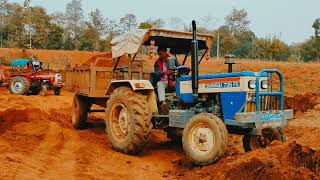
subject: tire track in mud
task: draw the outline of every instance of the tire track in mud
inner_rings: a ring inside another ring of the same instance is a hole
[[[50,122],[48,125],[48,130],[39,146],[25,159],[23,164],[19,167],[15,177],[17,179],[75,179],[76,171],[76,152],[82,147],[79,136],[70,129],[64,129],[59,125],[55,122]]]

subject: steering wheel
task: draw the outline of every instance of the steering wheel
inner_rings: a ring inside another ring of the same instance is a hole
[[[184,75],[188,75],[190,73],[191,69],[187,66],[182,65],[177,67],[178,75],[179,76]]]

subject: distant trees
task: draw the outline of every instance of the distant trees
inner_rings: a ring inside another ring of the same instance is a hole
[[[250,21],[248,15],[245,9],[232,9],[229,15],[225,16],[225,24],[213,32],[216,38],[219,34],[220,40],[220,46],[219,55],[223,56],[230,53],[235,55],[240,58],[261,59],[287,60],[290,56],[290,51],[289,46],[276,37],[268,38],[257,38],[254,32],[249,29]],[[211,54],[215,56],[217,49],[217,37],[214,44],[212,48]]]
[[[191,27],[189,22],[185,22],[179,17],[171,17],[166,21],[160,18],[151,18],[141,21],[139,21],[135,14],[129,13],[118,19],[113,19],[103,16],[103,13],[97,8],[85,16],[82,7],[82,0],[71,0],[66,6],[64,12],[57,12],[49,15],[44,8],[38,7],[33,7],[25,8],[21,5],[16,3],[11,3],[6,0],[0,0],[0,47],[6,47],[29,48],[29,34],[31,32],[32,48],[41,49],[56,49],[75,50],[98,51],[110,51],[111,45],[111,40],[118,35],[132,30],[138,28],[142,29],[159,28],[164,27],[179,30],[191,31]],[[286,60],[298,60],[309,61],[320,60],[320,19],[316,19],[312,26],[315,30],[315,35],[304,42],[295,44],[289,46],[277,37],[258,38],[250,28],[250,20],[249,15],[245,9],[237,9],[233,8],[225,18],[224,24],[219,27],[215,27],[216,19],[210,15],[197,18],[198,32],[212,34],[216,37],[211,50],[211,55],[216,56],[218,35],[220,37],[219,46],[219,55],[234,54],[240,58],[263,59]],[[28,15],[29,11],[32,21],[28,22]],[[24,1],[29,3],[29,0]]]
[[[135,15],[133,14],[126,14],[124,17],[120,18],[120,22],[119,24],[122,32],[127,32],[137,27],[138,23],[137,25],[137,19]]]
[[[235,34],[250,30],[249,29],[249,26],[250,22],[247,11],[244,9],[240,9],[240,10],[233,8],[230,14],[225,17],[226,23],[226,27],[234,34]]]

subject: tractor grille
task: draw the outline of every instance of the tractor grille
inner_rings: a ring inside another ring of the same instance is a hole
[[[278,110],[280,110],[280,97],[278,96],[260,96],[260,111]],[[245,111],[248,112],[255,112],[256,110],[255,93],[248,93],[247,97],[247,101]]]

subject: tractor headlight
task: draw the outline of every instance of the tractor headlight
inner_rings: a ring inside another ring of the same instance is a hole
[[[263,89],[267,89],[268,87],[268,81],[267,80],[263,80],[261,83],[261,88]]]
[[[255,89],[256,87],[256,81],[254,80],[250,80],[248,83],[248,87],[251,89]]]

